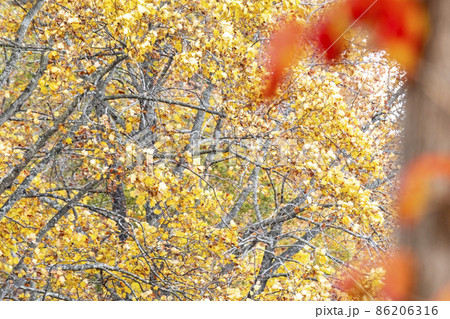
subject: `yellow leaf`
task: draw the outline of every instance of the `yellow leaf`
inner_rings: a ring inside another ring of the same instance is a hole
[[[53,73],[58,73],[59,70],[60,69],[55,66],[51,66],[53,67],[50,67],[50,71]]]
[[[126,125],[126,129],[125,127],[126,133],[130,133],[132,131],[133,127],[132,123],[131,122],[127,122]]]
[[[48,84],[49,88],[53,91],[54,91],[58,90],[59,86],[57,83],[53,82],[52,82]]]
[[[40,91],[41,89],[41,93],[45,95],[48,94],[49,91],[48,90],[45,86],[41,86]]]
[[[92,65],[88,67],[87,70],[88,74],[91,74],[97,70],[98,69],[94,66]]]
[[[182,50],[182,45],[180,41],[176,41],[178,42],[175,42],[175,49],[179,52],[183,51]]]
[[[164,182],[160,182],[158,187],[159,191],[165,194],[166,192],[167,194],[168,188],[167,186]]]
[[[350,217],[346,216],[345,215],[342,219],[342,223],[347,226],[348,226],[352,223],[352,219]]]
[[[297,257],[296,259],[303,264],[307,264],[308,263],[310,259],[310,255],[308,253],[304,252],[299,252],[296,257]]]
[[[48,56],[49,59],[51,60],[55,60],[59,59],[59,55],[57,51],[51,51]]]

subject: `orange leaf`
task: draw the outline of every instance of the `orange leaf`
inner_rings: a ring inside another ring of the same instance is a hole
[[[410,299],[410,296],[415,283],[414,284],[415,272],[415,265],[414,258],[412,254],[406,251],[400,251],[397,255],[392,258],[387,268],[386,273],[385,285],[384,290],[387,295],[393,300],[397,300],[397,301]]]
[[[450,179],[450,156],[434,154],[427,154],[419,157],[414,160],[405,168],[402,180],[399,197],[399,214],[400,222],[404,225],[413,226],[417,224],[423,216],[424,211],[430,195],[430,186],[433,179],[440,178]]]
[[[450,301],[450,283],[447,283],[437,294],[436,296],[432,298],[432,300],[443,301]]]

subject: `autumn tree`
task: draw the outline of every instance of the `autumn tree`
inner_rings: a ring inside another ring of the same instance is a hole
[[[291,39],[299,38],[315,41],[328,60],[339,59],[345,47],[342,35],[355,25],[363,25],[370,30],[375,44],[385,49],[402,64],[408,73],[410,98],[407,111],[403,161],[406,163],[399,192],[399,201],[400,244],[397,255],[392,259],[386,279],[386,292],[390,298],[400,300],[449,299],[448,250],[448,180],[450,176],[450,160],[448,156],[447,127],[447,100],[444,86],[446,82],[444,73],[447,67],[447,60],[444,53],[448,43],[446,35],[447,25],[445,19],[449,9],[448,4],[442,1],[391,0],[370,1],[346,0],[332,6],[332,10],[314,27],[318,30],[306,35],[293,34],[308,31],[296,24],[282,30],[273,42],[279,44],[280,52],[272,51],[273,62],[268,69],[273,69],[266,95],[271,96],[283,77],[285,68],[292,66],[296,58],[292,51]],[[353,280],[345,287],[349,292],[359,280]]]
[[[245,1],[71,0],[53,1],[38,0],[1,5],[1,55],[0,172],[0,299],[17,300],[61,299],[66,300],[244,300],[320,300],[353,298],[338,285],[346,273],[359,269],[361,299],[379,298],[384,274],[383,260],[391,248],[394,228],[392,194],[396,187],[404,91],[403,71],[382,52],[373,51],[365,43],[366,34],[357,29],[344,35],[348,45],[341,61],[329,65],[313,43],[306,48],[292,46],[299,58],[269,101],[263,91],[270,73],[267,43],[273,31],[294,21],[304,27],[322,15],[327,1]],[[296,13],[287,21],[282,13]],[[359,268],[360,260],[372,260]]]

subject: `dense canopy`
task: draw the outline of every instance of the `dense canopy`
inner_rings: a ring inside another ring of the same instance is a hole
[[[403,72],[384,53],[367,47],[365,31],[356,28],[344,34],[345,50],[340,60],[329,64],[312,44],[295,48],[299,61],[287,72],[286,79],[269,100],[263,95],[268,76],[267,45],[271,33],[290,19],[305,27],[321,17],[329,1],[175,0],[54,0],[15,1],[0,5],[0,165],[0,300],[247,300],[284,300],[383,299],[384,260],[392,250],[393,214],[404,94]]]

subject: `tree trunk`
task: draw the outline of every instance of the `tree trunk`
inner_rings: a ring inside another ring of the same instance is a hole
[[[450,49],[450,24],[448,18],[450,14],[450,0],[430,0],[425,2],[429,7],[431,28],[420,71],[417,77],[411,85],[409,90],[404,148],[405,164],[411,163],[419,156],[425,154],[431,155],[436,154],[443,155],[450,159],[450,61],[448,53]],[[430,193],[424,206],[423,216],[418,225],[409,228],[403,227],[400,238],[402,249],[411,249],[415,257],[416,263],[416,272],[414,288],[410,297],[415,300],[425,300],[436,299],[450,282],[450,181],[446,179],[433,179],[430,186]]]

